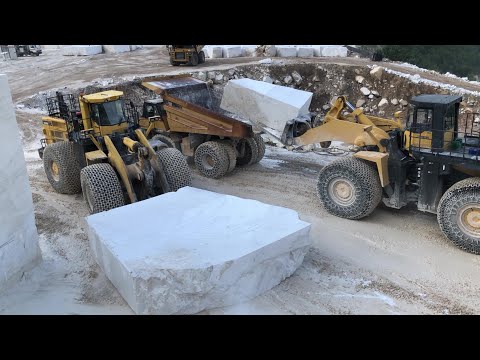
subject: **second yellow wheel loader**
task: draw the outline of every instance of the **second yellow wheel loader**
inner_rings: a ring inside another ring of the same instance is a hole
[[[339,158],[320,170],[317,182],[317,190],[321,203],[330,214],[349,219],[360,219],[369,215],[380,202],[389,207],[399,209],[412,202],[417,204],[419,210],[436,214],[443,233],[457,246],[471,253],[480,255],[480,130],[475,120],[477,114],[465,113],[460,117],[459,108],[463,97],[448,95],[419,95],[411,99],[405,128],[400,121],[400,111],[395,114],[395,121],[364,114],[362,109],[353,107],[344,97],[339,97],[324,119],[315,123],[304,120],[291,120],[286,126],[281,140],[288,145],[303,145],[329,142],[335,140],[354,145],[356,150],[352,157]]]

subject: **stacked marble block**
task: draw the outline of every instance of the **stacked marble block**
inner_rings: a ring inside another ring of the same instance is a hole
[[[42,260],[38,240],[38,236],[35,221],[32,197],[24,156],[7,77],[6,75],[0,74],[0,127],[2,131],[2,141],[0,141],[0,191],[0,291],[21,278],[23,273],[31,269]]]

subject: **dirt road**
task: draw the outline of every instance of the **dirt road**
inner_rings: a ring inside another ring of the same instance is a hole
[[[218,180],[204,178],[194,169],[194,187],[257,200],[294,209],[302,219],[312,224],[311,233],[314,245],[297,272],[278,286],[250,302],[233,307],[202,312],[209,314],[464,314],[480,313],[480,257],[463,252],[448,242],[439,229],[435,216],[416,211],[413,207],[396,211],[379,206],[370,217],[360,221],[345,220],[330,215],[319,205],[315,190],[316,176],[321,167],[333,160],[334,156],[312,153],[296,153],[274,147],[267,146],[266,156],[260,163],[250,167],[236,169],[230,175]],[[24,313],[63,314],[132,314],[131,310],[98,267],[90,254],[84,221],[87,210],[81,195],[63,195],[55,193],[47,181],[42,164],[36,152],[41,134],[40,125],[41,115],[17,111],[17,118],[21,132],[32,191],[44,263],[29,274],[19,284],[0,296],[0,314]],[[73,81],[82,79],[81,74],[85,62],[96,61],[100,69],[110,69],[109,64],[118,64],[118,74],[135,72],[135,52],[115,61],[115,55],[82,62],[72,68],[53,69],[50,77],[45,74],[32,79],[30,88],[25,88],[29,70],[11,71],[10,77],[15,98],[29,96],[42,89],[49,89],[54,81],[70,85]],[[141,72],[156,71],[147,60]],[[155,58],[158,49],[147,49],[149,59]],[[99,76],[103,71],[91,70],[90,77]],[[41,57],[26,60],[40,61]],[[357,58],[347,62],[358,62]]]

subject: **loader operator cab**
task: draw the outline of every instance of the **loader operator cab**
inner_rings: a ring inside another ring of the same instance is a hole
[[[102,92],[88,95],[80,95],[80,105],[83,123],[83,128],[88,132],[92,132],[97,136],[110,135],[114,133],[126,133],[128,128],[135,127],[136,122],[136,118],[133,104],[126,105],[123,92],[112,90]]]
[[[160,117],[165,114],[165,110],[163,108],[163,99],[159,98],[158,99],[154,99],[146,100],[143,105],[143,109],[142,116],[143,118]]]
[[[91,119],[96,122],[101,126],[117,125],[121,123],[126,121],[126,117],[124,109],[124,103],[123,99],[118,99],[120,100],[116,100],[98,104],[91,104]]]
[[[458,149],[460,143],[463,139],[459,139],[458,126],[459,107],[462,100],[462,96],[442,95],[419,95],[411,99],[409,111],[407,118],[404,139],[405,147],[411,151],[431,152],[434,151],[450,151]]]

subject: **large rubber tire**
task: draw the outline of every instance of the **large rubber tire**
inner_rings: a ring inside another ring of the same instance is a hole
[[[87,166],[82,169],[80,177],[83,196],[91,214],[100,213],[98,212],[106,211],[125,205],[121,184],[113,167],[107,163],[100,163]]]
[[[198,63],[200,64],[205,63],[205,53],[202,51],[201,50],[198,54]]]
[[[229,168],[229,157],[226,149],[221,143],[214,141],[209,141],[203,143],[196,148],[194,158],[196,166],[200,173],[206,177],[213,178],[218,178],[226,174]]]
[[[323,141],[325,142],[320,142],[321,149],[322,148],[329,148],[331,144],[331,141]]]
[[[261,161],[263,158],[265,154],[266,148],[265,143],[263,139],[260,134],[255,133],[253,137],[256,143],[258,152],[256,159],[253,163],[257,163]]]
[[[66,142],[59,142],[47,145],[44,150],[43,157],[44,168],[47,178],[51,185],[58,193],[67,194],[75,194],[81,192],[80,173],[80,166],[74,150],[74,143]]]
[[[317,187],[317,194],[326,210],[332,214],[343,218],[352,219],[360,219],[369,215],[377,206],[380,202],[382,197],[382,189],[378,174],[375,168],[371,164],[356,158],[348,157],[335,160],[331,163],[325,166],[319,173]]]
[[[163,167],[168,184],[171,192],[176,191],[181,188],[186,186],[190,186],[192,181],[192,174],[185,157],[178,149],[172,148],[165,148],[156,152],[157,155]]]
[[[199,59],[198,54],[194,53],[193,53],[190,59],[189,64],[189,65],[193,66],[197,66],[199,62]]]
[[[176,62],[170,58],[170,64],[173,66],[178,66],[181,65],[177,62]]]
[[[162,142],[169,147],[174,148],[176,148],[175,142],[169,137],[165,135],[159,134],[152,136],[151,140],[158,140]]]
[[[445,192],[440,200],[437,212],[437,219],[441,229],[445,236],[461,249],[474,254],[480,254],[480,178],[476,177],[472,177],[458,182],[452,186]]]
[[[241,166],[248,165],[255,163],[259,153],[257,144],[254,138],[247,138],[240,140],[237,145],[237,148],[239,155],[241,152],[242,143],[245,143],[245,151],[243,156],[237,156],[237,165]]]
[[[217,141],[225,148],[225,150],[227,153],[229,161],[229,166],[227,172],[228,173],[232,172],[234,169],[236,165],[237,154],[235,149],[231,141],[225,140],[219,140],[221,141]]]

